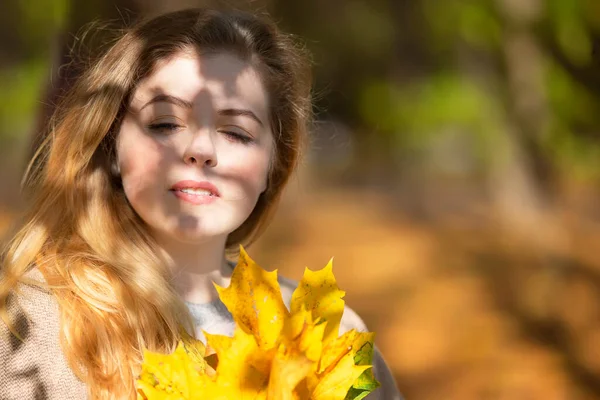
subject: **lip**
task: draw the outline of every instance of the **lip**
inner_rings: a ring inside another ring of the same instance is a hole
[[[178,182],[171,187],[171,190],[176,191],[186,188],[197,189],[202,189],[210,191],[213,196],[220,196],[219,192],[216,186],[211,183],[207,181],[182,180]]]
[[[220,196],[218,189],[212,183],[205,181],[182,180],[171,187],[170,191],[178,198],[185,201],[196,205],[212,203]],[[209,191],[212,195],[196,195],[180,191],[185,188],[196,189],[201,189]]]

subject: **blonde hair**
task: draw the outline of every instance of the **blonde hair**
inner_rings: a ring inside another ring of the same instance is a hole
[[[40,270],[59,304],[61,325],[61,345],[69,364],[77,376],[88,385],[90,397],[98,399],[135,398],[134,383],[145,347],[155,351],[172,351],[180,335],[179,328],[192,329],[187,309],[169,283],[169,274],[144,223],[129,205],[118,180],[110,171],[115,155],[115,136],[133,90],[141,79],[151,74],[157,62],[184,50],[192,49],[201,52],[230,51],[257,67],[269,95],[270,122],[276,145],[274,160],[268,178],[268,186],[248,219],[227,238],[228,249],[252,241],[265,225],[275,206],[283,188],[297,164],[310,116],[310,74],[304,51],[268,21],[246,13],[196,9],[189,9],[162,15],[136,25],[123,34],[78,80],[57,108],[51,120],[48,134],[31,161],[25,182],[32,200],[23,225],[3,254],[2,275],[0,282],[0,311],[5,322],[11,326],[7,312],[7,301],[17,283],[26,281],[25,274],[35,266]]]

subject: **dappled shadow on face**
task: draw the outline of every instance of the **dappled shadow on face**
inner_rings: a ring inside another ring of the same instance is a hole
[[[124,175],[129,172],[129,166],[141,158],[153,159],[143,167],[149,170],[149,174],[128,179],[128,195],[131,201],[135,198],[141,201],[163,196],[170,199],[168,192],[175,183],[182,180],[208,181],[218,186],[241,188],[234,193],[226,190],[222,192],[219,201],[229,202],[234,208],[247,207],[248,201],[257,201],[249,198],[247,194],[256,192],[255,181],[266,180],[267,171],[259,170],[253,176],[253,171],[249,170],[242,174],[235,168],[230,170],[220,164],[220,157],[226,157],[227,148],[219,148],[217,135],[224,135],[217,123],[218,115],[222,110],[249,102],[251,108],[259,109],[258,115],[267,114],[268,105],[260,94],[255,96],[241,93],[238,80],[241,75],[249,73],[249,66],[237,59],[221,58],[219,63],[205,62],[209,56],[215,58],[217,54],[203,54],[196,52],[198,70],[194,72],[198,76],[178,77],[198,87],[196,93],[190,98],[189,88],[164,77],[164,72],[160,68],[140,85],[132,97],[131,103],[122,125],[119,135],[123,143],[132,134],[130,130],[134,130],[143,137],[133,145],[119,147],[121,153],[119,157]],[[171,220],[176,220],[178,227],[184,231],[194,231],[200,224],[199,217],[186,212],[179,201],[167,201],[147,206]],[[157,133],[151,131],[149,123],[159,120],[172,121],[183,126]],[[255,139],[259,141],[271,141],[270,128],[265,127]],[[190,58],[189,54],[181,53],[179,57]],[[262,116],[266,125],[269,117]],[[146,152],[142,151],[145,143],[148,147]],[[175,55],[169,61],[178,60]],[[194,151],[189,151],[190,147],[194,147]],[[196,141],[202,142],[201,147]]]

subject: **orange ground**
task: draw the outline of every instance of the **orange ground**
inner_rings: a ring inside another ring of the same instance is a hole
[[[411,400],[445,399],[546,400],[600,399],[600,266],[594,247],[600,240],[600,225],[580,216],[561,218],[568,244],[532,252],[527,238],[515,238],[499,231],[488,221],[468,221],[455,216],[427,222],[415,222],[406,217],[390,198],[353,191],[319,189],[302,193],[292,190],[285,198],[279,213],[261,240],[249,249],[250,255],[266,269],[278,268],[281,274],[298,280],[305,266],[320,268],[334,255],[334,270],[340,286],[347,292],[346,300],[364,319],[371,330],[377,333],[377,342],[393,371],[404,395]],[[11,215],[0,213],[0,232],[7,227]]]

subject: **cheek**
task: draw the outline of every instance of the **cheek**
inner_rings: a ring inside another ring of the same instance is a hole
[[[128,198],[134,204],[145,199],[151,199],[150,194],[158,188],[160,188],[161,177],[165,170],[166,156],[165,152],[160,145],[149,138],[141,135],[124,134],[117,146],[117,152],[123,187]]]
[[[263,151],[243,155],[245,157],[238,157],[234,158],[228,168],[231,174],[239,182],[250,197],[258,197],[266,188],[270,162],[269,154]]]

